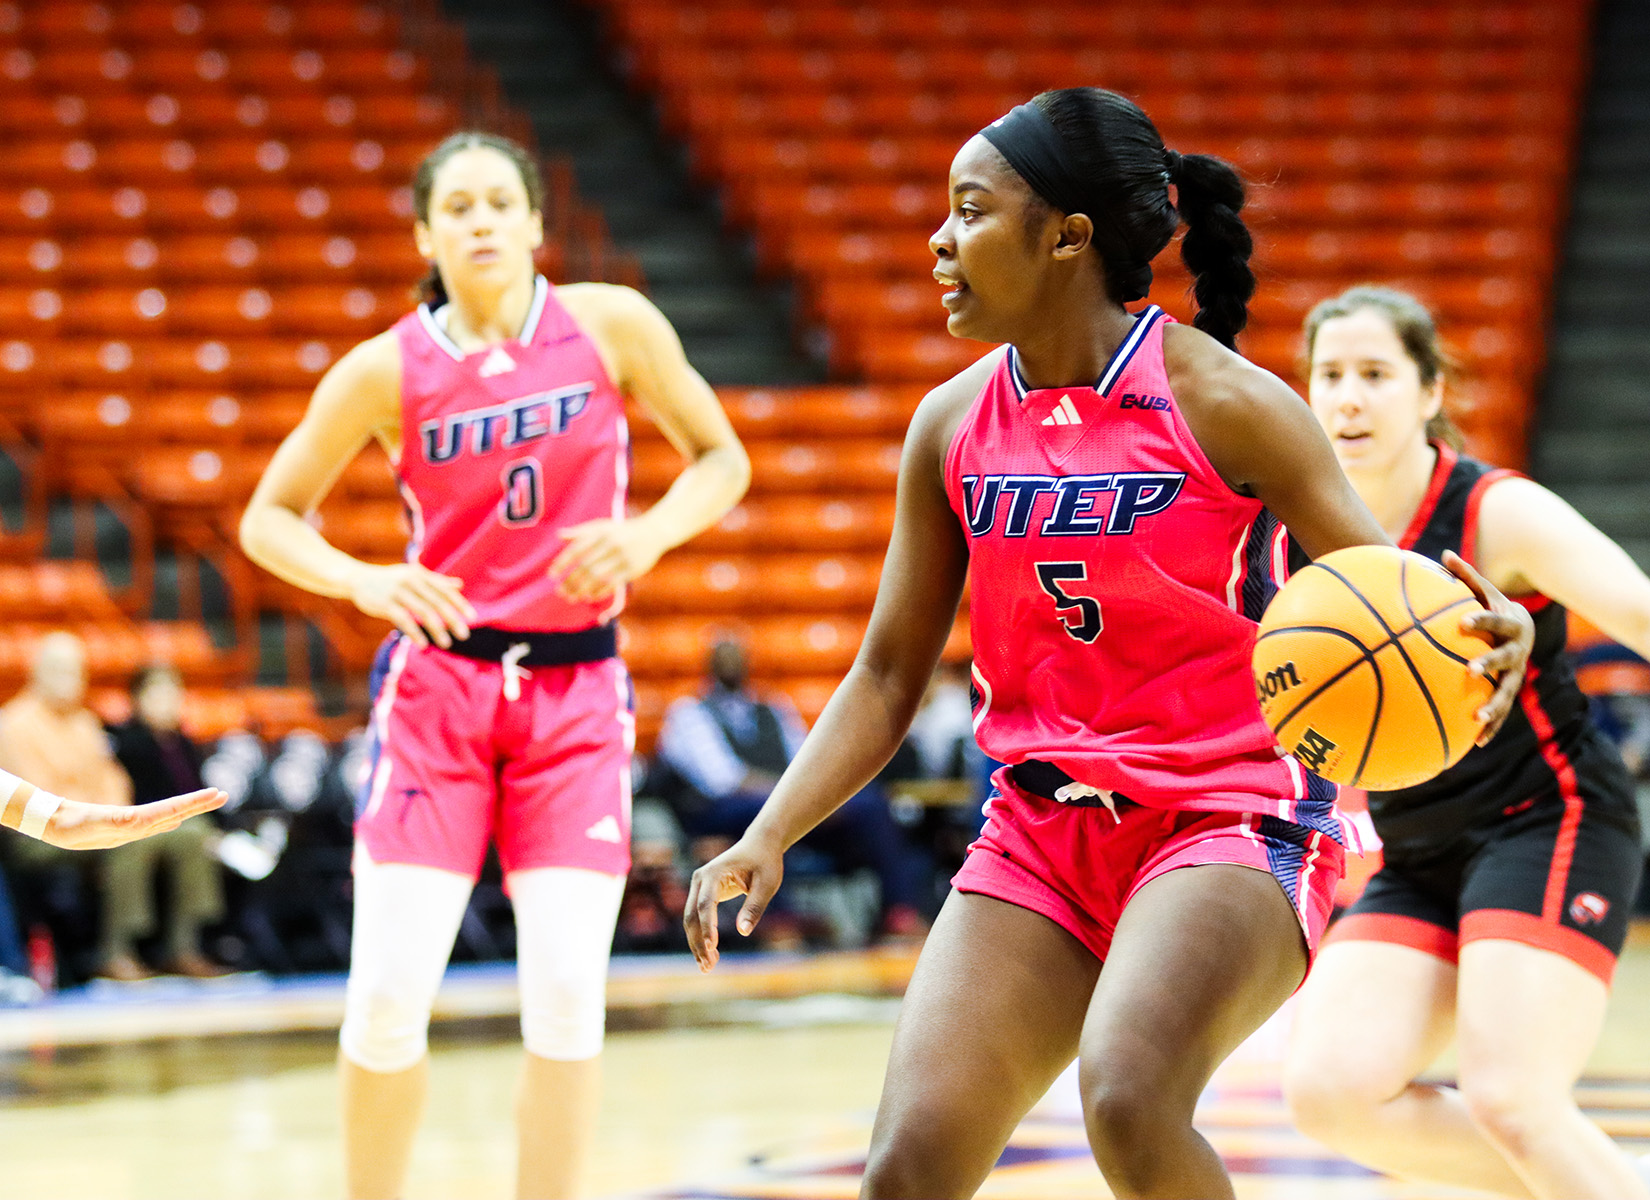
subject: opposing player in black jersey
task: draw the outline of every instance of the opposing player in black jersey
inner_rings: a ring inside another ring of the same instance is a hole
[[[1301,998],[1285,1080],[1291,1111],[1303,1131],[1361,1162],[1398,1177],[1520,1196],[1641,1200],[1650,1194],[1618,1149],[1577,1108],[1570,1093],[1597,1039],[1643,861],[1630,779],[1617,753],[1593,725],[1564,651],[1567,606],[1641,654],[1650,655],[1650,582],[1622,550],[1555,494],[1516,474],[1465,457],[1442,409],[1444,363],[1431,316],[1414,298],[1383,288],[1356,288],[1315,308],[1306,323],[1311,404],[1357,492],[1396,541],[1432,559],[1454,549],[1533,614],[1537,637],[1518,707],[1495,737],[1425,785],[1369,796],[1386,861],[1361,898],[1332,931]],[[1458,1058],[1457,1088],[1417,1081],[1454,1035]]]

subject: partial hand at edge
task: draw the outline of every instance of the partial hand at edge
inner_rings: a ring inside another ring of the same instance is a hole
[[[61,848],[79,850],[109,848],[175,829],[189,818],[221,807],[229,799],[225,793],[214,787],[142,805],[114,806],[88,803],[64,799],[46,826],[41,840]]]

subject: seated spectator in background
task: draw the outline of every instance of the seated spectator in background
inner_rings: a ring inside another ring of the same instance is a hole
[[[153,930],[153,878],[162,861],[169,867],[171,892],[165,943],[166,965],[171,972],[200,979],[225,975],[226,969],[208,959],[200,949],[200,929],[223,918],[224,906],[220,866],[214,847],[220,833],[210,817],[194,817],[169,833],[113,851],[106,860],[107,891],[130,899],[131,911],[123,911],[113,930],[105,928],[106,961],[125,975],[146,971],[135,955],[135,939]],[[133,799],[139,803],[202,788],[202,752],[180,728],[184,695],[181,678],[170,666],[152,665],[139,672],[132,685],[133,712],[129,720],[109,730],[117,759],[130,778]]]
[[[906,738],[915,749],[921,768],[921,779],[966,779],[974,750],[973,719],[968,662],[941,664],[931,680]]]
[[[742,642],[727,637],[714,644],[709,657],[710,686],[701,697],[676,701],[667,712],[658,743],[658,757],[679,780],[670,797],[684,831],[692,839],[739,837],[760,809],[803,740],[806,731],[797,713],[787,704],[762,701],[748,687],[748,655]],[[882,933],[907,937],[927,929],[921,911],[926,865],[890,814],[886,795],[875,782],[854,796],[801,842],[846,870],[867,867],[874,871],[881,887]]]

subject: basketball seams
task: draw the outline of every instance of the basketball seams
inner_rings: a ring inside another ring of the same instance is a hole
[[[1339,581],[1365,607],[1388,634],[1392,644],[1417,684],[1431,714],[1447,761],[1450,750],[1447,727],[1423,676],[1402,644],[1401,638],[1411,630],[1394,631],[1378,608],[1369,601],[1347,578],[1334,568],[1315,561],[1311,566],[1326,571]],[[1408,608],[1406,581],[1408,560],[1399,559],[1399,590],[1404,596]],[[1379,672],[1379,665],[1374,668]]]
[[[1440,642],[1427,627],[1427,623],[1463,605],[1478,604],[1474,598],[1465,598],[1453,602],[1438,611],[1423,618],[1418,618],[1415,627],[1410,632],[1418,632],[1437,652],[1461,665],[1469,665],[1473,660],[1458,654]]]
[[[1302,699],[1290,712],[1273,725],[1274,730],[1281,731],[1308,705],[1358,667],[1366,663],[1379,674],[1379,669],[1373,661],[1373,655],[1358,638],[1340,629],[1302,626],[1293,626],[1275,633],[1304,631],[1319,632],[1339,637],[1357,646],[1361,653],[1360,657],[1346,665]]]
[[[1373,749],[1382,717],[1384,704],[1384,678],[1378,664],[1371,655],[1370,661],[1375,679],[1375,697],[1373,711],[1363,750],[1350,785],[1355,787],[1359,785]]]

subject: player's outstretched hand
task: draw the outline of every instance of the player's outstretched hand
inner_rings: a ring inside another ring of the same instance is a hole
[[[434,572],[416,563],[382,565],[364,564],[353,578],[349,599],[366,615],[387,619],[418,646],[427,647],[432,642],[445,650],[456,640],[468,639],[476,611],[462,594],[463,580]]]
[[[221,807],[229,797],[213,787],[148,804],[114,806],[88,803],[65,799],[49,820],[41,836],[43,841],[62,848],[78,850],[101,849],[120,845],[174,829],[191,817]]]
[[[1485,723],[1476,744],[1486,745],[1499,730],[1517,701],[1534,641],[1534,623],[1524,607],[1508,599],[1487,579],[1457,554],[1446,550],[1442,564],[1473,591],[1486,611],[1476,612],[1462,619],[1462,631],[1488,635],[1495,643],[1494,648],[1472,662],[1473,671],[1497,681],[1496,691],[1476,716]]]
[[[709,972],[718,962],[718,904],[739,895],[747,896],[735,922],[737,930],[748,937],[755,929],[783,878],[783,851],[779,844],[747,836],[694,872],[685,906],[684,924],[690,947],[702,971]]]
[[[600,519],[562,528],[558,532],[567,542],[548,568],[550,577],[558,580],[560,593],[569,600],[591,602],[602,600],[651,569],[666,548],[641,519]]]

